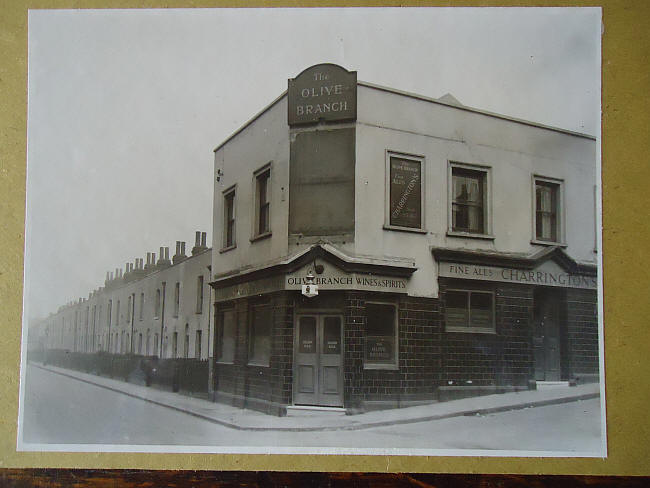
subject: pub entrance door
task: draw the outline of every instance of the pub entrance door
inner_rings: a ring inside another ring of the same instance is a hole
[[[294,341],[295,360],[294,365],[294,381],[293,388],[294,405],[306,405],[343,407],[343,350],[342,343],[343,335],[342,316],[327,314],[306,314],[297,316]]]
[[[534,291],[534,331],[533,340],[535,364],[535,381],[559,381],[561,376],[560,358],[561,344],[561,307],[564,301],[562,291],[539,287]]]

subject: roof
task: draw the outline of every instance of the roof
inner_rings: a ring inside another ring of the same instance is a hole
[[[370,83],[358,80],[357,85],[377,90],[404,96],[457,109],[479,114],[521,124],[553,131],[565,134],[592,140],[596,140],[596,136],[551,126],[487,111],[466,106],[462,104],[452,95],[448,93],[439,98],[433,98],[422,95]],[[260,117],[269,110],[287,95],[286,89],[284,92],[246,122],[212,151],[216,152]]]

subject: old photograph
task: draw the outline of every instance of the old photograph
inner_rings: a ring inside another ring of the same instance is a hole
[[[31,10],[28,25],[28,121],[25,271],[18,450],[64,451],[606,457],[602,303],[601,206],[601,8],[285,8],[262,9]]]

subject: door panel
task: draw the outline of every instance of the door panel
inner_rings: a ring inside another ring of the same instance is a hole
[[[561,295],[552,291],[542,289],[535,292],[534,299],[535,322],[534,320],[535,334],[533,340],[535,359],[535,379],[539,381],[559,381],[561,377],[560,366],[560,313]]]
[[[295,340],[296,355],[294,387],[294,404],[328,406],[343,406],[342,333],[342,320],[341,316],[323,315],[302,315],[297,317],[297,324]]]

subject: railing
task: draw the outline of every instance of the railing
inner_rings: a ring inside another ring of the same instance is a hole
[[[122,380],[128,382],[149,386],[154,385],[177,392],[185,392],[193,394],[206,394],[208,389],[208,360],[200,360],[189,358],[160,359],[156,356],[129,355],[114,354],[105,352],[89,353],[73,352],[65,350],[28,351],[28,361],[39,362],[45,365],[50,365],[83,372]]]

